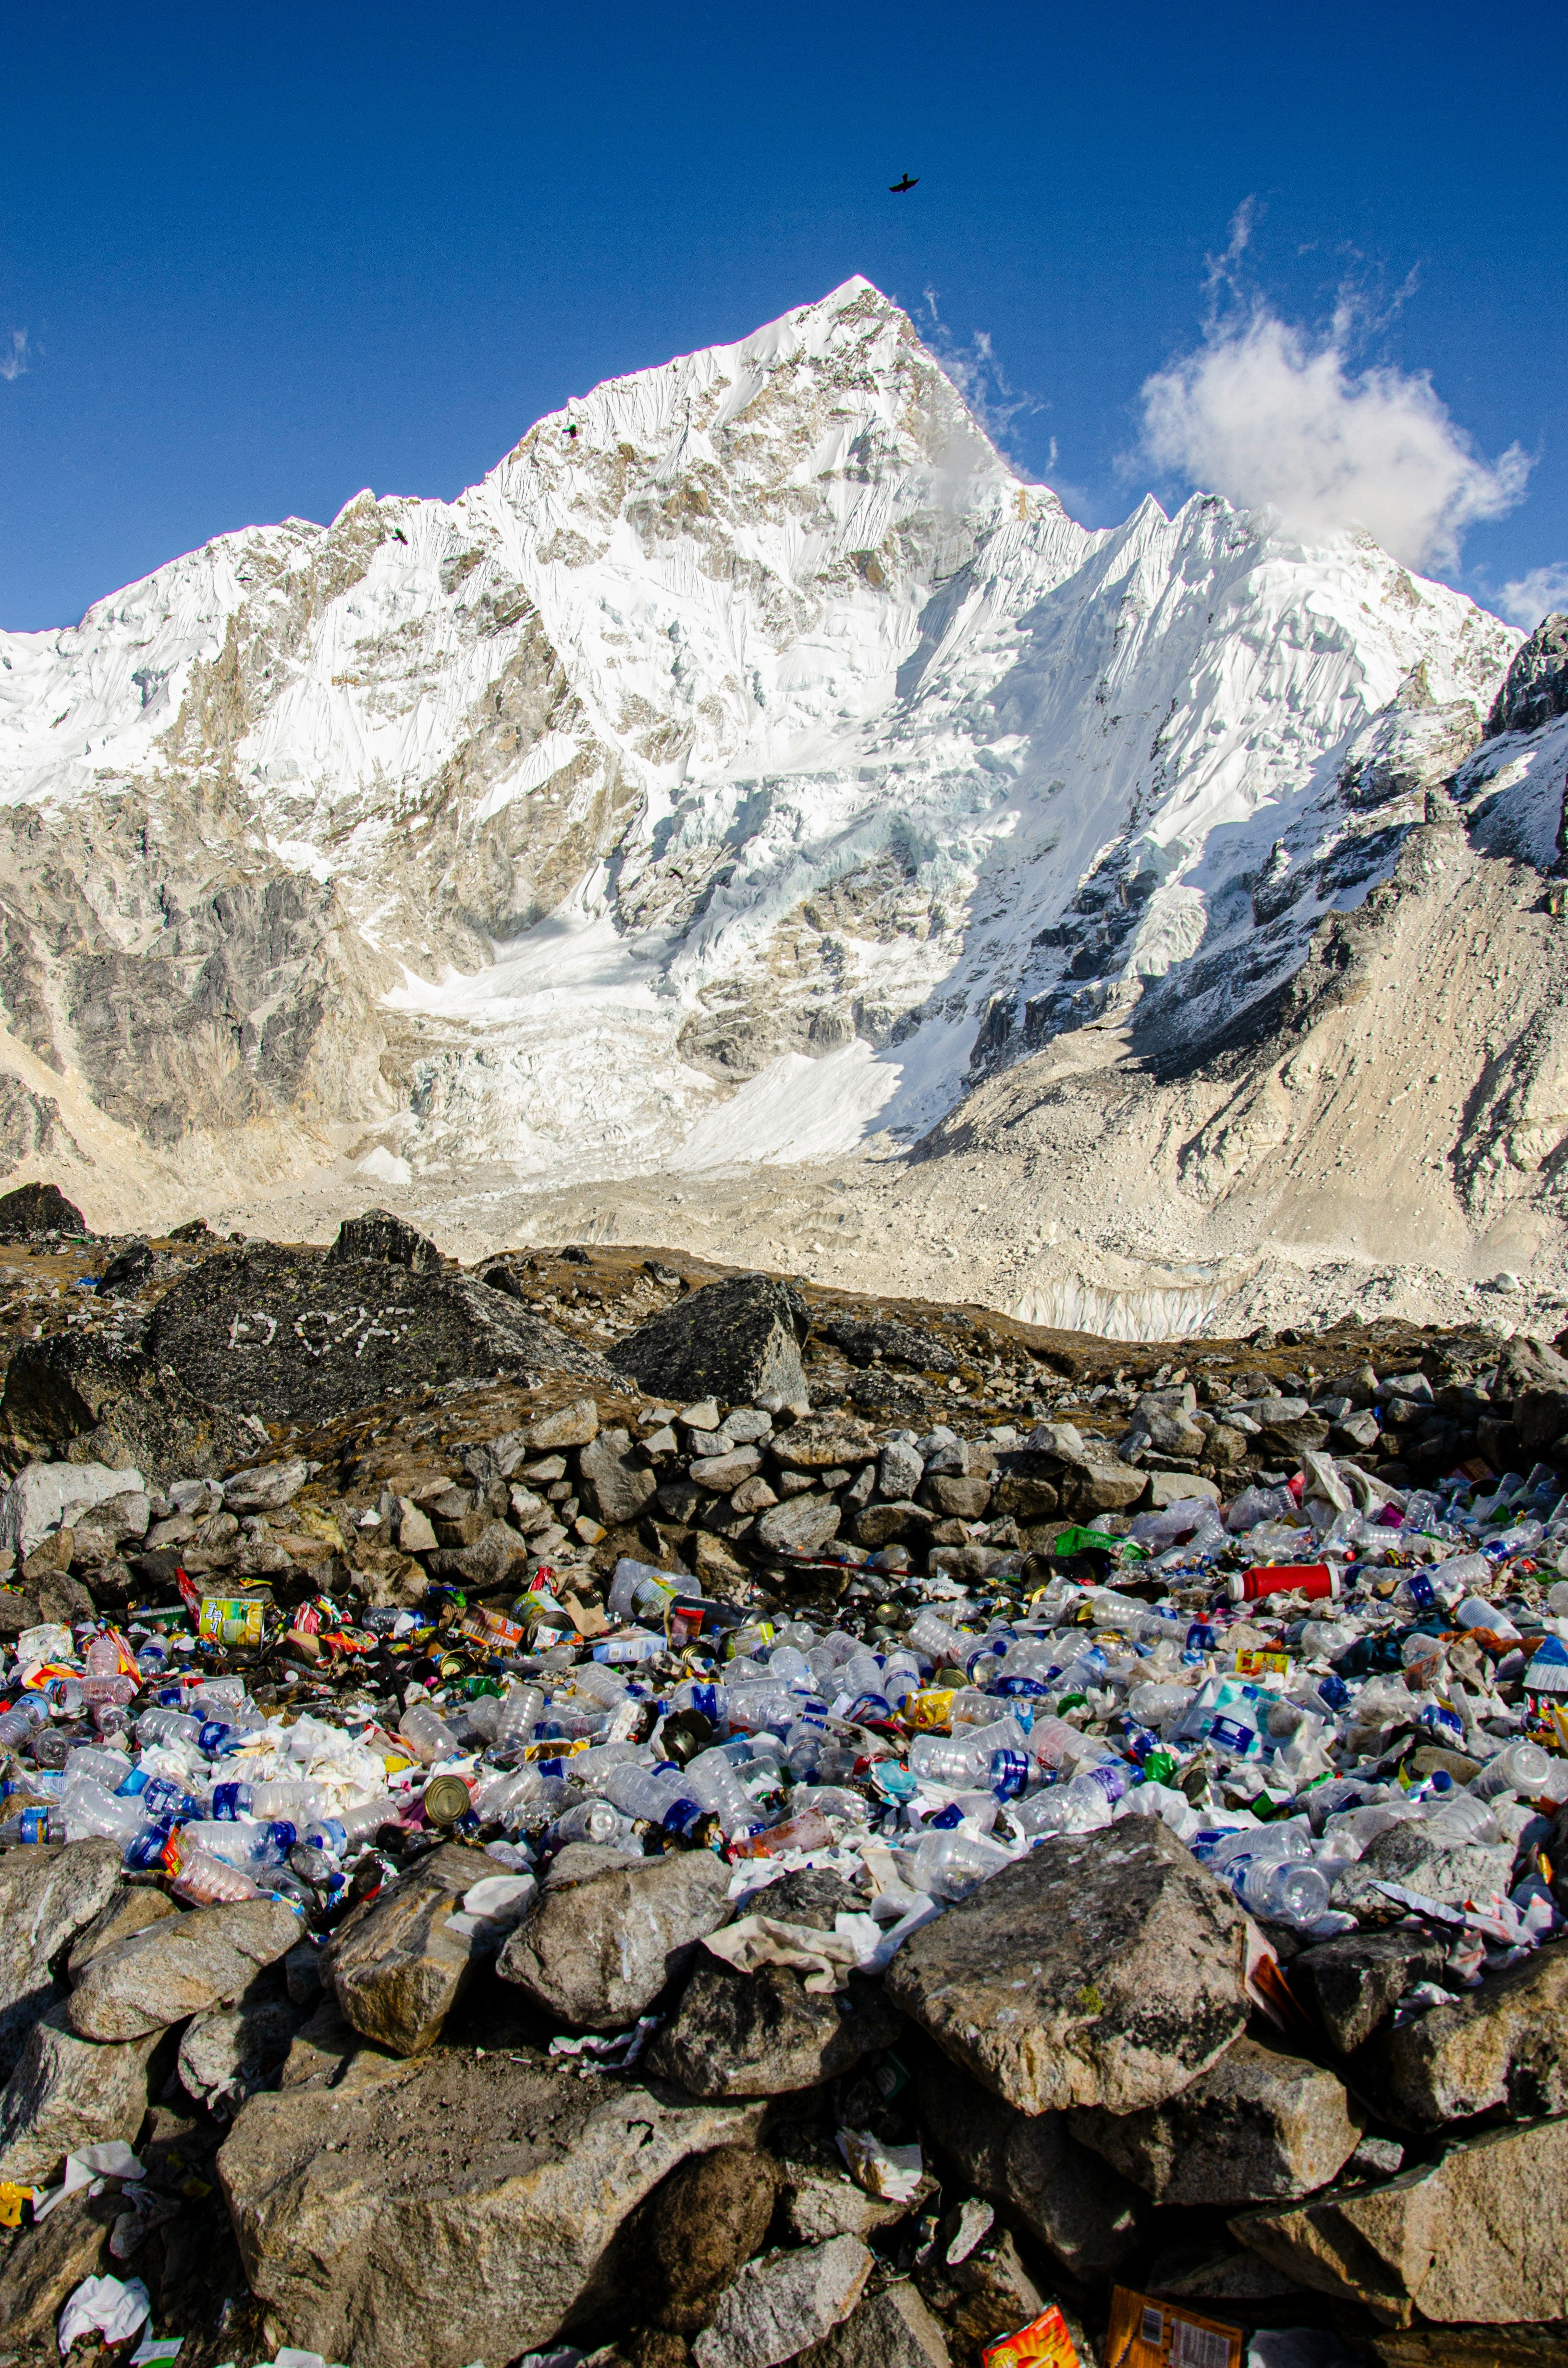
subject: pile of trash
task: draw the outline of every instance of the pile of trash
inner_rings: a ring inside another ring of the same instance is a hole
[[[1197,1406],[1183,1383],[1147,1395],[1116,1444],[1064,1423],[888,1431],[772,1387],[747,1403],[588,1393],[554,1389],[384,1407],[336,1447],[162,1481],[95,1461],[29,1463],[0,1502],[0,1551],[11,1554],[0,1883],[0,2337],[122,2341],[185,2362],[583,2359],[649,2368],[1105,2360],[1212,2363],[1415,2360],[1403,2330],[1568,2319],[1568,1500],[1550,1463],[1401,1488],[1319,1445],[1225,1493],[1159,1453]],[[698,1571],[626,1551],[661,1512],[707,1541]],[[1342,1397],[1325,1417],[1250,1400],[1252,1431],[1352,1415]]]

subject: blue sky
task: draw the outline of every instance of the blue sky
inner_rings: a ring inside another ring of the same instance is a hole
[[[860,270],[907,305],[972,365],[990,340],[988,389],[1016,460],[1094,525],[1123,516],[1146,485],[1173,500],[1197,474],[1245,499],[1329,442],[1348,465],[1348,493],[1449,578],[1526,612],[1532,586],[1568,606],[1568,306],[1562,302],[1564,12],[1528,3],[1499,21],[1447,5],[1122,6],[684,8],[332,6],[13,11],[7,25],[8,124],[0,183],[0,625],[47,627],[218,531],[292,513],[325,520],[358,489],[449,496],[483,473],[535,418],[602,378],[734,336]],[[907,198],[885,190],[904,167],[921,181]]]

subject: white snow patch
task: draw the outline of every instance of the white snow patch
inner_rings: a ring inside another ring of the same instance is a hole
[[[817,1060],[798,1053],[779,1056],[723,1105],[701,1115],[668,1164],[679,1173],[762,1164],[786,1164],[830,1158],[848,1151],[864,1139],[898,1087],[901,1064],[880,1056],[858,1040]]]

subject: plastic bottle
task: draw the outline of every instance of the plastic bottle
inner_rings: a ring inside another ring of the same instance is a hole
[[[571,1781],[576,1791],[603,1797],[609,1772],[616,1768],[637,1762],[640,1756],[637,1747],[625,1743],[593,1744],[584,1751],[574,1755],[570,1762]]]
[[[29,1693],[11,1709],[0,1714],[0,1748],[14,1750],[25,1744],[37,1728],[48,1723],[49,1714],[47,1705],[35,1694]]]
[[[117,1793],[132,1769],[129,1755],[100,1746],[83,1745],[68,1752],[63,1770],[67,1786],[86,1778],[98,1782],[108,1791]]]
[[[119,1797],[135,1803],[144,1818],[154,1821],[182,1822],[199,1814],[199,1803],[179,1780],[163,1776],[148,1776],[142,1769],[133,1769],[117,1790]]]
[[[831,1827],[819,1812],[810,1811],[734,1843],[733,1854],[738,1858],[780,1856],[794,1850],[807,1851],[829,1846],[834,1839]]]
[[[398,1736],[415,1757],[424,1765],[432,1765],[457,1753],[459,1748],[457,1738],[437,1711],[427,1703],[417,1702],[403,1712],[399,1723]]]
[[[1254,1916],[1295,1926],[1311,1926],[1326,1913],[1331,1891],[1325,1875],[1316,1865],[1290,1860],[1249,1858],[1226,1874],[1245,1907]]]
[[[605,1665],[591,1660],[575,1666],[571,1674],[574,1690],[601,1709],[616,1709],[625,1701],[630,1691],[629,1681],[619,1671]]]
[[[62,1803],[62,1822],[67,1839],[74,1841],[97,1837],[112,1840],[123,1852],[152,1821],[137,1799],[120,1799],[89,1777],[73,1785]]]
[[[204,1723],[195,1715],[167,1708],[154,1708],[142,1713],[137,1724],[138,1736],[142,1742],[171,1745],[177,1748],[196,1748]]]
[[[1027,1753],[1026,1738],[1016,1719],[1006,1716],[985,1726],[969,1726],[956,1732],[949,1739],[936,1736],[915,1736],[909,1748],[908,1763],[911,1772],[922,1780],[955,1788],[989,1782],[992,1757],[998,1752]]]
[[[723,1733],[730,1725],[730,1692],[725,1685],[687,1679],[676,1686],[671,1698],[672,1707],[676,1712],[690,1710],[708,1719],[717,1732]]]
[[[633,1823],[607,1800],[596,1799],[576,1804],[555,1821],[551,1832],[558,1843],[587,1842],[603,1847],[631,1846],[640,1851],[640,1846],[633,1841]]]
[[[182,1844],[251,1872],[286,1864],[289,1853],[299,1839],[299,1829],[289,1821],[209,1820],[192,1819],[182,1827]]]
[[[1112,1804],[1106,1789],[1082,1775],[1010,1804],[1007,1813],[1020,1831],[1031,1839],[1094,1831],[1112,1822]]]
[[[1488,1801],[1509,1790],[1529,1798],[1535,1798],[1551,1777],[1553,1763],[1548,1754],[1538,1746],[1522,1739],[1507,1745],[1484,1766],[1466,1789],[1480,1801]]]
[[[813,1716],[819,1723],[827,1717],[827,1705],[819,1697],[799,1691],[782,1683],[746,1688],[731,1695],[729,1711],[731,1725],[746,1732],[767,1727],[786,1730],[802,1716]]]
[[[1011,1854],[995,1842],[954,1829],[924,1833],[913,1854],[912,1887],[949,1900],[960,1898],[1012,1861]]]
[[[175,1896],[194,1906],[233,1904],[260,1896],[259,1887],[237,1868],[181,1839],[178,1866],[170,1888]]]
[[[761,1823],[755,1805],[740,1782],[733,1767],[722,1750],[711,1748],[695,1755],[684,1771],[685,1786],[703,1809],[717,1816],[727,1839],[750,1832]]]
[[[544,1711],[545,1698],[542,1689],[531,1684],[510,1684],[501,1698],[492,1748],[498,1754],[514,1750],[528,1740]]]
[[[911,1624],[907,1633],[909,1644],[940,1666],[946,1664],[962,1665],[966,1653],[972,1648],[976,1640],[963,1635],[927,1606]]]
[[[335,1816],[314,1818],[303,1826],[300,1839],[308,1848],[321,1851],[334,1860],[341,1860],[348,1848],[349,1839],[344,1821]]]
[[[705,1812],[685,1788],[683,1776],[676,1770],[654,1770],[643,1765],[630,1763],[611,1769],[604,1787],[605,1797],[630,1817],[659,1825],[665,1830],[681,1836],[692,1832]]]
[[[636,1611],[645,1613],[662,1628],[670,1604],[681,1591],[680,1581],[670,1575],[629,1557],[622,1557],[617,1565],[606,1601],[611,1619],[629,1621]]]

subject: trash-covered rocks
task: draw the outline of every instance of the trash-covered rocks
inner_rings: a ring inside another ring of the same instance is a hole
[[[666,2100],[638,2084],[455,2050],[418,2057],[364,2089],[330,2091],[325,2123],[318,2093],[297,2088],[251,2098],[217,2159],[252,2290],[267,2304],[295,2346],[376,2368],[380,2362],[418,2358],[435,2368],[458,2368],[475,2358],[506,2360],[551,2342],[590,2294],[602,2307],[635,2295],[639,2263],[610,2259],[615,2235],[637,2205],[687,2157],[752,2141],[761,2108]]]
[[[1161,1821],[1124,1820],[1115,1837],[1058,1838],[1000,1873],[907,1942],[890,1968],[887,1985],[892,2000],[981,2081],[1023,2112],[1037,2114],[1074,2105],[1100,2105],[1122,2114],[1164,2102],[1215,2063],[1245,2025],[1244,1918],[1232,1895],[1197,1864]]]
[[[943,2326],[926,2306],[914,2284],[901,2281],[866,2295],[830,2333],[799,2355],[801,2368],[950,2368],[951,2357]]]
[[[1488,2112],[1504,2112],[1514,2119],[1531,2119],[1568,2112],[1568,1954],[1552,1949],[1502,1972],[1478,1987],[1449,1996],[1423,2014],[1379,2034],[1358,2062],[1358,2078],[1391,2122],[1403,2130],[1427,2131]]]
[[[571,1861],[586,1848],[574,1844],[554,1862],[534,1904],[506,1941],[495,1966],[501,1979],[515,1983],[569,2027],[602,2030],[623,2028],[645,2009],[684,1965],[697,1941],[727,1921],[732,1914],[726,1866],[708,1853],[673,1853],[652,1861],[630,1860],[620,1853],[592,1853],[593,1862],[579,1871]]]

